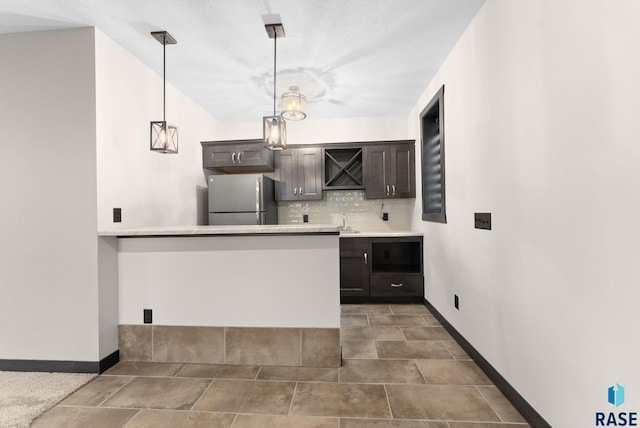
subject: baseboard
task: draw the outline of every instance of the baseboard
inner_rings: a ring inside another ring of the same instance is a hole
[[[116,364],[119,360],[119,351],[116,351],[100,361],[93,362],[83,361],[36,360],[22,360],[0,359],[0,371],[46,372],[75,373],[101,373]]]
[[[372,303],[386,303],[390,304],[399,303],[422,303],[424,299],[422,296],[340,296],[340,304],[349,304]]]
[[[425,299],[423,299],[423,303],[441,324],[473,360],[502,393],[522,415],[532,427],[541,428],[551,428],[551,426],[508,382],[469,342]]]
[[[120,359],[119,350],[116,350],[111,354],[104,358],[99,362],[99,373],[101,374],[118,363]]]

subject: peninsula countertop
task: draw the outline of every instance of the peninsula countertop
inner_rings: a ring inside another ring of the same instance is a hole
[[[236,225],[214,226],[170,226],[144,227],[116,230],[98,231],[98,236],[135,237],[166,236],[201,236],[224,235],[316,235],[324,234],[331,235],[338,235],[340,227],[335,225],[309,224],[288,224],[286,225]]]

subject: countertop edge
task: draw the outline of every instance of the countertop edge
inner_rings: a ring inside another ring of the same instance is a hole
[[[280,236],[303,235],[339,235],[339,227],[331,225],[322,225],[306,226],[292,225],[235,226],[196,226],[174,227],[148,227],[114,230],[98,231],[97,234],[102,237],[188,237],[211,236]]]

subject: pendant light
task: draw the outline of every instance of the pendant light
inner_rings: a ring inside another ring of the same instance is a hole
[[[305,96],[299,92],[299,88],[296,86],[289,86],[289,92],[284,93],[281,98],[281,108],[282,112],[281,115],[287,120],[302,120],[306,118],[306,113],[303,111],[307,100]]]
[[[163,121],[151,121],[150,147],[151,151],[155,151],[163,153],[178,153],[178,127],[167,124],[166,119],[166,44],[175,44],[178,42],[166,31],[157,31],[150,34],[163,45]]]
[[[263,135],[265,147],[270,150],[284,150],[286,147],[286,124],[284,118],[276,113],[276,64],[277,38],[285,36],[284,29],[281,23],[277,24],[269,24],[265,25],[266,30],[269,37],[274,39],[274,77],[273,106],[273,116],[263,116]]]

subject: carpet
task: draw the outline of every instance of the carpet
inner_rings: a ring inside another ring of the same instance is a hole
[[[59,373],[29,372],[14,372],[0,371],[0,427],[20,428],[28,427],[34,419],[48,410],[83,385],[87,383],[97,375],[93,374]]]

